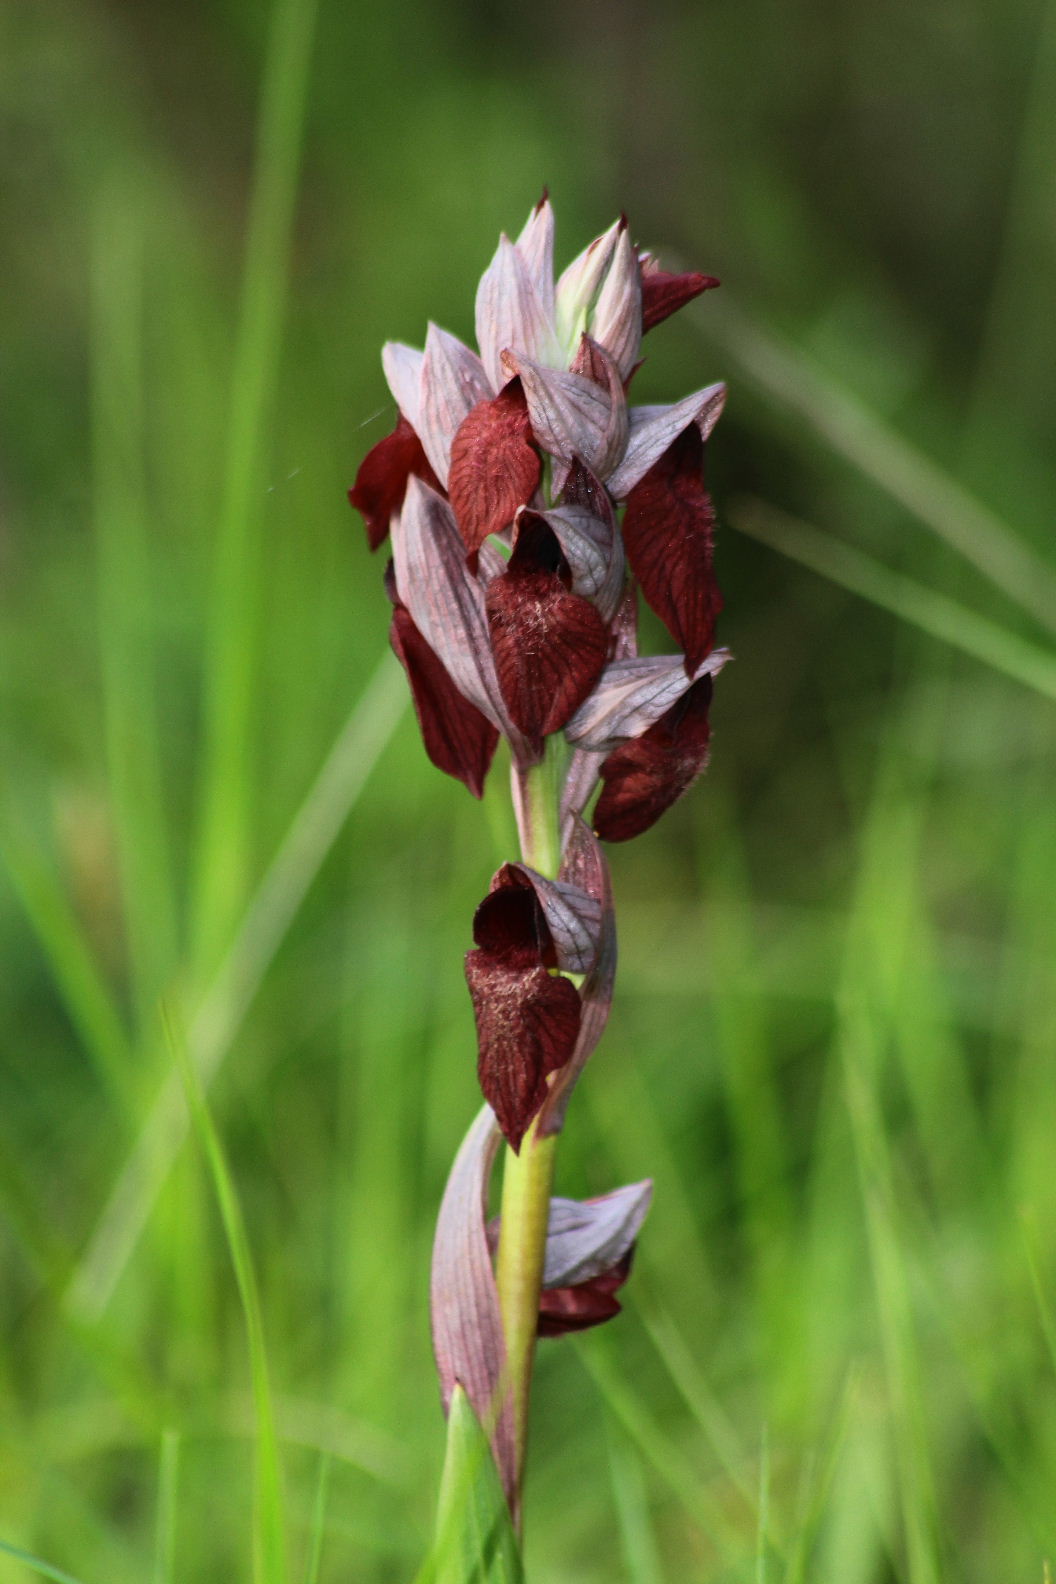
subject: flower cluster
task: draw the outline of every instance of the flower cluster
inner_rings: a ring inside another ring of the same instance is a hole
[[[605,865],[596,840],[621,841],[643,832],[689,787],[707,761],[712,680],[727,656],[712,646],[721,601],[712,566],[713,512],[704,481],[704,446],[722,410],[724,386],[712,385],[668,406],[629,406],[626,394],[640,362],[643,335],[717,281],[701,274],[670,274],[633,245],[623,218],[597,239],[554,281],[552,208],[544,194],[515,243],[504,237],[477,290],[476,327],[479,354],[432,324],[423,351],[389,342],[382,363],[400,414],[395,429],[365,457],[350,495],[375,549],[391,536],[392,644],[407,673],[426,750],[433,762],[480,796],[501,734],[510,745],[518,815],[526,852],[532,851],[529,775],[547,752],[560,758],[563,864],[555,879],[515,862],[501,868],[477,913],[466,971],[476,1013],[481,1086],[513,1148],[542,1110],[541,1126],[559,1128],[568,1089],[599,1036],[611,991],[614,950]],[[641,657],[637,645],[638,589],[672,634],[678,654]],[[588,825],[581,818],[600,783]]]

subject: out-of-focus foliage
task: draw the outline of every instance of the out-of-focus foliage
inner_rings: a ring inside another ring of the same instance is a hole
[[[738,656],[718,687],[713,765],[705,782],[645,840],[612,854],[623,946],[614,1020],[572,1110],[559,1168],[561,1191],[590,1194],[650,1174],[657,1192],[621,1320],[603,1333],[541,1349],[529,1495],[528,1575],[535,1580],[1036,1581],[1056,1547],[1054,1016],[1056,836],[1052,818],[1056,320],[1051,301],[1056,25],[1044,3],[633,5],[630,0],[380,2],[13,0],[0,12],[0,381],[0,1538],[91,1584],[251,1578],[255,1534],[264,1577],[331,1579],[411,1579],[427,1546],[442,1443],[425,1316],[429,1237],[446,1170],[475,1106],[471,1013],[460,972],[474,901],[513,843],[498,782],[481,808],[427,765],[384,653],[387,602],[343,490],[392,415],[377,356],[387,336],[420,344],[428,316],[468,337],[474,285],[495,244],[550,184],[566,259],[624,208],[639,240],[726,283],[654,337],[635,394],[648,401],[724,376],[732,395],[711,447],[727,604],[720,635]],[[281,1494],[267,1479],[265,1407],[207,1162],[188,1132],[175,1052],[183,1043],[203,1072],[255,1266],[282,1468]],[[4,1584],[37,1575],[0,1552]]]

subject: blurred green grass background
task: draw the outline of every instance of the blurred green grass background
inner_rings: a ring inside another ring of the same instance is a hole
[[[3,188],[0,457],[0,1542],[4,1584],[43,1576],[20,1550],[87,1584],[412,1579],[427,1547],[443,1442],[425,1312],[431,1226],[448,1166],[476,1105],[471,1011],[460,973],[472,909],[513,840],[498,779],[482,809],[427,764],[385,646],[386,600],[343,491],[392,416],[377,357],[385,337],[421,343],[427,317],[469,337],[475,279],[548,182],[566,260],[623,208],[641,241],[726,283],[651,339],[638,400],[666,400],[722,376],[732,395],[711,449],[731,666],[718,689],[713,765],[705,782],[647,838],[612,853],[623,953],[613,1020],[573,1108],[558,1167],[561,1191],[592,1193],[651,1174],[657,1195],[620,1321],[540,1352],[527,1509],[529,1578],[563,1584],[1035,1581],[1056,1549],[1056,1095],[1056,927],[1053,229],[1056,29],[1049,0],[843,7],[827,0],[705,5],[487,0],[336,1],[10,0],[0,11]],[[201,1076],[228,1175],[201,1119],[191,1138],[175,1052],[185,1047]]]

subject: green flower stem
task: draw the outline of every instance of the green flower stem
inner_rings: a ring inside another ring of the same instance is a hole
[[[523,1139],[519,1155],[506,1148],[501,1209],[501,1228],[496,1277],[507,1355],[507,1378],[512,1399],[517,1455],[518,1487],[523,1480],[527,1439],[529,1402],[557,1135],[537,1137],[534,1123]]]
[[[534,1123],[523,1138],[519,1154],[507,1147],[505,1155],[496,1279],[507,1353],[507,1378],[512,1400],[517,1451],[518,1488],[523,1480],[528,1424],[528,1412],[557,1136],[538,1137]],[[525,774],[522,783],[522,856],[525,863],[551,879],[557,876],[561,859],[559,802],[561,741],[548,743],[544,760]]]

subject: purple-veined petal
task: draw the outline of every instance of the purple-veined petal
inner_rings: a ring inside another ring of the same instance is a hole
[[[627,445],[622,459],[606,482],[610,492],[617,501],[625,499],[633,487],[689,424],[695,423],[706,441],[721,414],[726,394],[725,385],[718,383],[693,394],[670,406],[649,406],[630,409]]]
[[[502,235],[495,256],[479,282],[476,300],[476,332],[484,367],[496,391],[506,382],[501,354],[511,348],[532,358],[546,358],[553,350],[553,337],[550,317],[537,291],[532,271],[516,245]]]
[[[466,566],[464,546],[449,503],[412,475],[401,512],[394,525],[393,544],[398,595],[409,610],[414,623],[462,693],[511,740],[515,753],[529,757],[526,746],[509,720],[495,672],[482,589]]]
[[[620,1261],[633,1247],[651,1203],[653,1183],[648,1179],[584,1201],[553,1197],[550,1204],[543,1281],[544,1289],[581,1284],[603,1274]]]
[[[593,472],[604,479],[617,455],[622,454],[627,418],[622,388],[605,388],[591,378],[572,372],[545,368],[511,351],[504,356],[504,366],[511,375],[521,375],[534,435],[543,449],[568,467],[573,457],[579,456]]]
[[[595,963],[580,988],[581,1015],[578,1038],[570,1058],[555,1075],[541,1109],[538,1126],[539,1137],[560,1132],[571,1095],[578,1078],[601,1038],[611,1007],[617,960],[615,917],[608,864],[598,839],[579,817],[575,817],[564,848],[564,858],[558,878],[596,898],[600,905],[601,927]]]
[[[713,683],[711,675],[702,675],[646,732],[616,747],[601,766],[603,789],[594,810],[593,821],[596,834],[604,841],[626,841],[644,832],[690,787],[706,766],[710,736],[709,713]]]
[[[493,400],[482,402],[472,409],[457,431],[450,451],[449,494],[468,555],[475,556],[486,537],[510,526],[519,507],[531,500],[540,482],[542,462],[531,441],[531,429],[527,406],[520,380],[515,378]]]
[[[359,467],[354,486],[348,492],[350,503],[365,519],[370,548],[375,551],[388,535],[392,517],[401,508],[409,476],[414,474],[433,486],[437,481],[416,433],[401,412],[394,431],[376,444],[368,453]]]
[[[484,782],[498,742],[499,730],[463,695],[415,625],[409,611],[400,603],[394,609],[390,634],[391,646],[406,671],[426,753],[435,766],[462,781],[476,798],[483,796]]]
[[[588,246],[565,270],[557,281],[555,296],[555,317],[558,336],[563,346],[574,346],[587,326],[587,317],[597,297],[610,264],[621,232],[626,229],[623,219],[617,221],[604,233],[592,241]]]
[[[589,322],[591,336],[607,350],[617,367],[622,380],[626,380],[634,368],[640,354],[642,331],[642,285],[638,257],[630,241],[628,230],[624,228],[619,234],[611,263]]]
[[[582,814],[598,783],[601,765],[605,757],[604,751],[593,751],[575,748],[570,755],[562,787],[560,809],[562,839],[567,840],[575,818]]]
[[[621,459],[626,448],[629,430],[629,417],[623,380],[616,362],[605,347],[588,335],[583,334],[569,372],[586,377],[608,392],[611,403],[605,432],[597,451],[590,461],[593,470],[600,478],[606,478]],[[553,469],[553,485],[555,492],[562,493],[571,463]]]
[[[480,359],[456,337],[430,322],[420,374],[420,401],[417,428],[427,455],[442,485],[447,486],[452,442],[463,420],[479,402],[492,399],[494,392]]]
[[[599,948],[602,924],[600,899],[566,881],[548,879],[524,863],[509,863],[500,870],[492,885],[522,885],[532,888],[551,936],[558,969],[567,973],[586,973],[592,968]]]
[[[485,1105],[470,1128],[454,1162],[441,1204],[434,1241],[430,1287],[432,1338],[445,1414],[456,1386],[461,1385],[489,1437],[504,1489],[511,1504],[516,1501],[517,1461],[514,1425],[509,1393],[502,1388],[506,1354],[499,1304],[486,1232],[486,1211],[488,1186],[500,1137],[493,1112]]]
[[[516,248],[525,264],[549,323],[553,319],[554,305],[554,270],[553,266],[554,216],[548,195],[545,190],[517,239]]]
[[[596,751],[611,751],[627,739],[639,736],[656,722],[701,676],[717,674],[729,658],[728,650],[720,649],[710,653],[692,678],[687,677],[682,656],[639,657],[615,661],[606,668],[593,692],[566,726],[566,736],[574,745]]]
[[[420,410],[421,394],[421,371],[424,355],[422,351],[401,343],[386,342],[382,350],[383,370],[392,395],[400,411],[417,431]]]
[[[685,655],[686,674],[693,675],[713,645],[716,620],[723,604],[713,568],[714,511],[704,484],[704,442],[696,425],[691,423],[629,492],[622,527],[623,540],[633,572],[649,605],[660,617]]]

